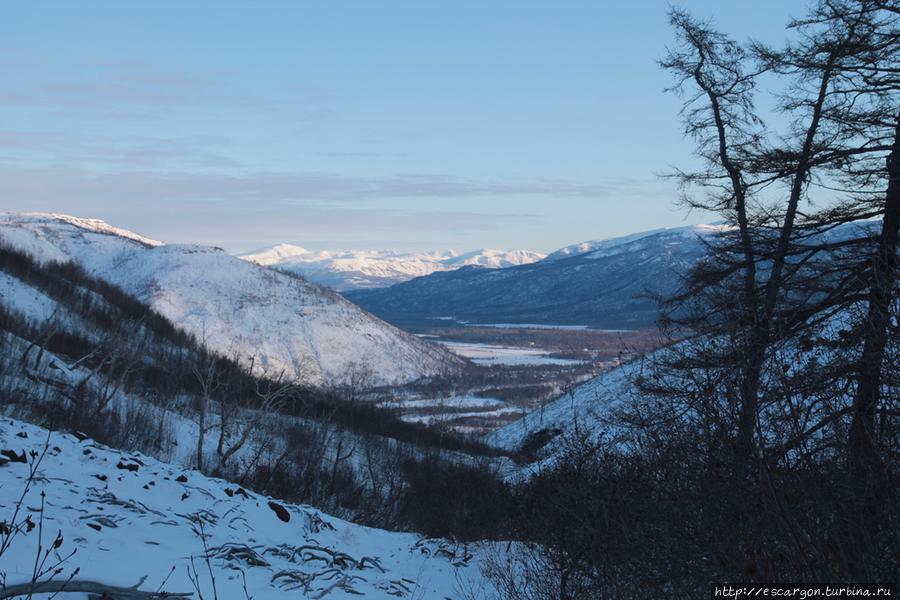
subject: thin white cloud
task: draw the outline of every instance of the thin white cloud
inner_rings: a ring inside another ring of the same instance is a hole
[[[150,168],[155,167],[192,166],[208,168],[237,168],[239,163],[220,152],[232,143],[223,136],[162,137],[141,135],[103,135],[91,133],[74,133],[55,131],[0,130],[0,162],[9,165],[37,165],[56,164],[101,165],[117,168]]]
[[[286,88],[276,97],[264,97],[236,88],[232,83],[175,71],[166,71],[135,63],[111,63],[106,65],[88,65],[66,79],[31,79],[7,80],[0,84],[0,108],[23,110],[53,119],[99,121],[136,120],[159,120],[170,116],[174,111],[228,109],[290,113],[293,118],[317,120],[333,116],[335,103],[339,101],[335,95],[303,88]]]
[[[129,170],[96,172],[85,170],[47,167],[31,168],[0,166],[0,202],[21,204],[55,202],[63,199],[72,204],[86,203],[101,204],[113,202],[156,203],[202,202],[239,206],[262,210],[294,205],[325,204],[353,204],[365,201],[402,198],[410,199],[494,198],[532,196],[578,198],[599,198],[615,196],[622,190],[616,185],[584,184],[559,180],[518,178],[486,179],[465,178],[436,174],[403,173],[378,177],[328,173],[260,172],[188,172]]]

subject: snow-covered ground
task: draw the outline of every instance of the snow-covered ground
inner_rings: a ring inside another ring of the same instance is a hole
[[[436,408],[443,409],[461,409],[474,408],[493,407],[504,406],[504,402],[494,398],[487,398],[470,395],[459,395],[443,398],[434,398],[407,400],[393,400],[381,403],[381,407],[397,409],[432,409]]]
[[[353,289],[383,287],[440,271],[446,271],[468,266],[478,266],[488,268],[502,268],[535,262],[544,258],[543,254],[521,250],[501,250],[483,249],[460,254],[453,251],[418,253],[404,253],[374,250],[336,251],[312,251],[302,247],[288,244],[280,244],[270,248],[241,255],[243,259],[265,266],[270,266],[300,274],[312,281],[341,291]]]
[[[475,419],[480,421],[491,420],[522,414],[524,409],[514,406],[508,406],[503,400],[464,394],[438,398],[420,398],[405,400],[394,400],[381,403],[380,406],[399,411],[401,419],[408,422],[447,426],[461,432],[483,431],[483,427],[472,427],[468,421]]]
[[[524,413],[523,409],[515,407],[503,407],[481,411],[455,412],[453,413],[441,412],[430,414],[406,414],[402,416],[403,421],[427,424],[431,425],[445,423],[451,424],[455,421],[463,421],[474,418],[481,419],[494,419],[508,415],[520,415]],[[464,430],[464,425],[453,429]]]
[[[468,327],[490,328],[501,329],[537,329],[560,330],[580,331],[589,329],[588,325],[568,325],[546,324],[520,323],[470,323],[464,321],[460,323]]]
[[[540,348],[527,348],[480,343],[448,341],[438,341],[458,355],[468,358],[477,364],[489,366],[494,365],[570,365],[581,364],[578,360],[554,358],[550,356],[548,351]]]
[[[486,443],[511,451],[516,451],[530,435],[542,430],[557,431],[558,435],[541,449],[539,459],[534,463],[525,467],[526,472],[535,471],[552,464],[554,456],[566,439],[566,435],[575,432],[601,432],[607,430],[606,424],[616,408],[635,400],[640,396],[634,381],[646,366],[645,359],[636,359],[593,378],[537,409],[524,415],[519,419],[492,432],[485,437]]]
[[[123,288],[218,352],[245,360],[254,358],[258,366],[310,383],[340,383],[363,369],[373,383],[402,383],[455,368],[461,361],[441,347],[416,338],[368,314],[335,293],[292,276],[267,269],[232,256],[217,248],[186,245],[169,245],[112,227],[101,221],[49,214],[0,214],[0,235],[3,241],[34,256],[39,261],[75,261],[91,273]],[[15,302],[18,309],[27,312],[26,302]]]
[[[333,518],[311,507],[284,503],[252,493],[226,481],[207,477],[139,454],[121,452],[69,434],[51,433],[41,428],[10,419],[0,420],[0,448],[19,456],[43,455],[19,517],[29,516],[36,525],[43,518],[42,528],[19,535],[0,559],[0,570],[9,585],[30,580],[38,542],[47,549],[60,534],[61,543],[50,555],[65,556],[75,550],[56,579],[63,580],[78,567],[78,580],[91,580],[127,588],[141,582],[141,591],[195,592],[191,579],[194,566],[204,598],[216,595],[224,600],[251,597],[255,600],[290,598],[459,598],[461,589],[488,589],[477,568],[484,547],[368,528]],[[29,464],[12,461],[0,466],[0,520],[11,521],[29,472]],[[84,598],[74,593],[59,597]]]
[[[17,312],[21,318],[32,323],[38,323],[50,318],[56,308],[56,302],[40,291],[12,276],[4,272],[0,272],[0,303],[9,310]]]

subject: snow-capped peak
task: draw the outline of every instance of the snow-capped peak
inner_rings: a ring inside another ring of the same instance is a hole
[[[444,261],[446,264],[462,266],[473,265],[491,268],[503,268],[535,262],[544,258],[545,254],[523,250],[498,250],[485,248],[462,254]]]
[[[311,251],[303,247],[286,243],[282,243],[274,246],[241,255],[240,257],[255,263],[265,266],[279,263],[288,260],[310,254]]]
[[[364,288],[384,287],[439,271],[449,271],[465,266],[476,266],[490,268],[500,268],[531,263],[544,258],[543,254],[521,250],[505,250],[482,249],[460,254],[454,250],[410,253],[382,250],[322,251],[309,251],[301,247],[288,244],[280,244],[270,248],[251,253],[240,255],[241,259],[298,273],[312,281],[341,290]]]

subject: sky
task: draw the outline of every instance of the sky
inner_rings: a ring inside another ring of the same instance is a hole
[[[711,220],[711,215],[687,214],[674,203],[678,192],[662,174],[692,163],[692,144],[681,136],[678,98],[662,91],[672,82],[656,63],[672,39],[666,16],[669,3],[655,0],[601,1],[458,0],[448,1],[203,1],[106,2],[62,0],[6,3],[0,27],[0,211],[51,211],[96,218],[169,242],[212,244],[236,253],[287,241],[316,249],[468,250],[483,247],[548,251],[576,242]],[[741,39],[783,40],[786,17],[804,12],[801,1],[692,0],[680,4]]]

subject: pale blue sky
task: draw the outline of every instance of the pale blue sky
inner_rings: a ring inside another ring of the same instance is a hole
[[[0,210],[49,210],[99,218],[167,241],[210,243],[237,252],[287,240],[316,248],[523,248],[548,251],[574,242],[708,219],[675,209],[671,184],[656,177],[673,165],[690,165],[691,144],[681,139],[677,99],[661,93],[670,80],[655,64],[671,39],[664,1],[390,1],[252,2],[209,1],[99,2],[5,2],[0,32]],[[804,2],[697,0],[681,4],[740,37],[781,41],[786,17],[803,13]]]

